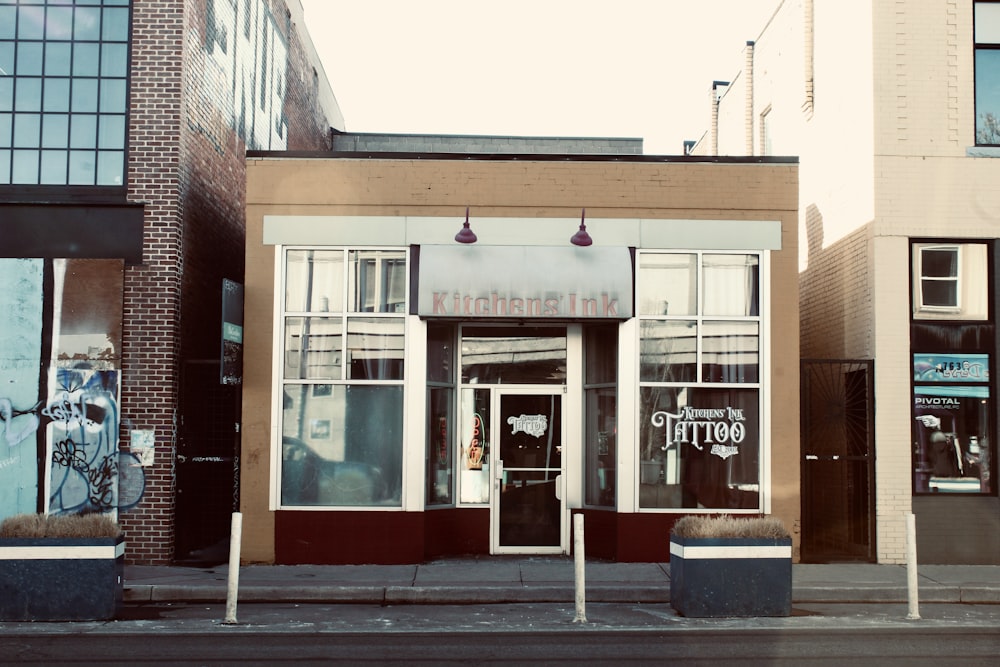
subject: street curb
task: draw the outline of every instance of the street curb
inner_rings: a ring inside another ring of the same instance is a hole
[[[316,602],[382,604],[483,604],[506,603],[573,603],[576,590],[571,585],[518,587],[506,586],[453,587],[449,586],[323,586],[251,585],[238,588],[238,600],[245,602]],[[135,584],[124,587],[124,601],[129,603],[164,602],[226,602],[227,590],[224,585],[196,586],[173,584],[142,585]],[[586,599],[593,602],[620,603],[669,603],[669,587],[641,587],[601,586],[587,588]]]
[[[572,603],[576,597],[573,585],[503,586],[313,586],[276,585],[250,585],[239,588],[238,600],[245,602],[304,602],[342,604],[378,604],[383,605],[545,603]],[[908,603],[908,591],[904,586],[862,586],[851,588],[831,586],[805,586],[793,589],[792,603]],[[129,603],[194,602],[226,602],[227,588],[221,585],[133,584],[124,587],[124,601]],[[585,600],[596,603],[664,604],[669,602],[669,588],[662,586],[601,586],[588,586]],[[923,586],[919,592],[919,603],[959,603],[1000,604],[1000,588],[993,586]]]

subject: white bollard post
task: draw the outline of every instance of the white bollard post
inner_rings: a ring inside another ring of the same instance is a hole
[[[911,512],[906,517],[907,574],[908,590],[908,619],[920,619],[919,608],[919,597],[915,524],[915,515]]]
[[[240,560],[240,555],[242,524],[242,514],[236,511],[232,515],[229,566],[227,589],[226,615],[223,624],[237,624],[236,614]]]
[[[575,595],[575,614],[574,623],[586,623],[585,602],[585,561],[584,516],[578,513],[573,516],[574,538]]]

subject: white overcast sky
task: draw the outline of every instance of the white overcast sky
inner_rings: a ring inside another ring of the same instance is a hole
[[[366,132],[551,136],[606,136],[643,138],[646,154],[681,154],[684,139],[698,139],[709,125],[709,93],[713,80],[730,80],[742,67],[745,42],[756,39],[780,0],[301,0],[307,25],[350,132]]]

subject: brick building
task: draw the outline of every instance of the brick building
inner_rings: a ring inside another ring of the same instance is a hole
[[[223,280],[243,283],[245,150],[321,150],[329,148],[330,128],[343,129],[343,120],[303,23],[299,0],[42,0],[31,2],[0,0],[0,227],[5,232],[0,271],[5,312],[16,313],[0,327],[4,454],[0,454],[0,518],[22,512],[118,511],[127,539],[128,560],[154,564],[192,558],[226,536],[238,488],[239,374],[221,371]]]
[[[667,560],[669,529],[681,515],[697,513],[775,514],[799,537],[798,400],[797,163],[789,158],[690,158],[641,155],[632,140],[614,140],[348,135],[334,140],[352,152],[248,154],[245,359],[242,455],[243,558],[272,563],[406,563],[457,554],[569,553],[571,514],[586,515],[587,555],[623,561]]]
[[[803,557],[808,560],[903,561],[905,554],[905,517],[915,514],[918,559],[928,563],[1000,564],[1000,504],[997,485],[997,285],[1000,161],[1000,2],[989,0],[929,0],[843,3],[830,0],[783,0],[757,38],[749,43],[737,74],[713,87],[710,129],[691,151],[695,154],[799,155],[800,197],[803,419]]]

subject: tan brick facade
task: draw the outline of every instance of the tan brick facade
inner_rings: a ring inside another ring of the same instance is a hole
[[[798,314],[796,206],[797,167],[789,163],[685,162],[662,159],[502,159],[442,159],[429,155],[388,159],[315,156],[283,159],[278,155],[251,156],[247,169],[247,320],[243,426],[243,471],[244,557],[249,561],[275,562],[275,541],[295,539],[293,534],[277,535],[273,502],[273,463],[277,439],[273,398],[275,284],[276,249],[262,240],[265,216],[315,216],[319,227],[326,216],[376,216],[453,217],[471,204],[475,216],[540,219],[578,216],[584,205],[588,221],[602,218],[703,220],[777,220],[781,222],[781,249],[770,253],[768,378],[770,411],[766,436],[771,446],[769,509],[797,533],[799,526],[798,401]],[[405,521],[428,512],[366,512],[370,521]],[[663,530],[675,515],[636,514],[634,521],[661,521]],[[325,521],[338,512],[282,512]],[[410,434],[405,447],[424,446],[418,434]],[[408,456],[423,461],[424,455],[420,452]]]

